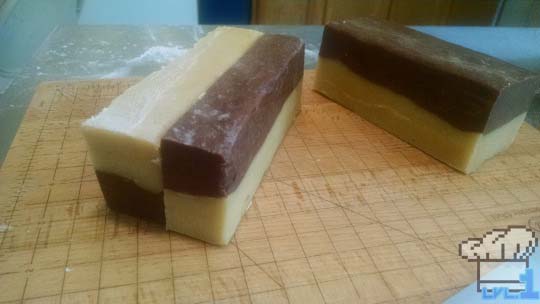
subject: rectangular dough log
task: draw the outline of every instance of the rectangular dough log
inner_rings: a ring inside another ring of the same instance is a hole
[[[325,27],[316,76],[315,89],[370,121],[454,168],[465,173],[472,173],[487,159],[506,149],[513,141],[524,119],[529,106],[540,83],[537,75],[486,55],[452,44],[399,25],[370,18],[330,23]]]
[[[161,148],[163,179],[165,191],[165,209],[167,228],[212,243],[222,245],[228,243],[272,159],[275,152],[297,113],[300,97],[304,55],[302,42],[296,38],[279,35],[264,35],[240,58],[238,62],[213,84],[194,106],[175,123],[162,139]]]
[[[186,55],[146,78],[115,99],[108,108],[84,122],[82,127],[99,182],[108,205],[114,210],[162,223],[169,229],[220,245],[228,243],[287,130],[298,112],[303,71],[304,45],[299,39],[281,35],[265,35],[255,31],[232,28],[218,28],[199,41]]]
[[[262,36],[261,32],[221,26],[198,41],[191,50],[162,69],[148,76],[113,100],[111,104],[97,115],[83,122],[82,131],[89,148],[89,153],[108,206],[114,210],[164,223],[163,204],[163,191],[159,147],[161,139],[173,123],[188,110],[209,87],[243,56],[246,51]]]

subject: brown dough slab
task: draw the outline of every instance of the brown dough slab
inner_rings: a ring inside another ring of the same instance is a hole
[[[136,185],[133,181],[117,175],[99,171],[96,171],[96,175],[105,198],[108,207],[117,212],[126,214],[162,224],[165,223],[163,196],[163,192],[156,194],[143,189]]]
[[[188,194],[215,197],[223,197],[236,189],[255,155],[264,141],[286,99],[301,80],[303,73],[304,45],[298,38],[280,35],[264,35],[228,70],[212,85],[196,104],[173,125],[162,139],[160,149],[161,153],[164,188]]]
[[[540,83],[539,78],[533,73],[484,54],[453,44],[394,23],[368,18],[330,23],[325,28],[320,53],[321,57],[340,61],[353,71],[372,82],[383,86],[399,94],[407,97],[426,110],[435,114],[455,127],[464,131],[487,133],[508,122],[517,116],[526,112]]]

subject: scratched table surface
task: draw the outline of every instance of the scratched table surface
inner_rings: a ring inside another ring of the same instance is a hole
[[[476,265],[458,257],[457,244],[466,238],[481,235],[486,231],[511,224],[537,223],[540,215],[540,132],[528,125],[523,126],[515,142],[507,152],[487,162],[478,173],[468,176],[456,172],[336,104],[311,91],[313,73],[307,70],[304,83],[302,112],[289,132],[257,192],[252,206],[244,217],[230,245],[219,248],[175,233],[169,233],[150,223],[110,211],[106,207],[79,129],[81,121],[94,114],[137,80],[127,79],[44,83],[38,87],[0,171],[0,303],[258,303],[440,303],[475,280]]]

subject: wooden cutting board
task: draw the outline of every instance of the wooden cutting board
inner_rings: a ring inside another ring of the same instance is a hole
[[[313,71],[306,71],[302,112],[275,157],[250,209],[243,219],[232,243],[225,247],[216,247],[173,233],[166,232],[148,222],[107,211],[79,130],[80,122],[97,112],[137,80],[131,79],[43,83],[37,90],[0,171],[0,303],[18,303],[24,298],[30,303],[209,303],[349,303],[440,302],[475,279],[476,267],[457,256],[457,245],[460,241],[509,224],[540,224],[540,132],[525,124],[511,149],[486,163],[480,172],[467,177],[454,171],[312,91]]]

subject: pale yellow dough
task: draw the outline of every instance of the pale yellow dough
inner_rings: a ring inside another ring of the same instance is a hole
[[[301,93],[301,81],[284,103],[281,110],[265,140],[253,160],[236,190],[225,197],[221,198],[194,196],[170,190],[165,188],[164,195],[166,222],[166,228],[216,245],[226,245],[233,236],[242,216],[249,207],[255,192],[272,160],[272,159],[287,131],[292,124],[299,110]]]
[[[510,146],[514,139],[525,117],[525,112],[504,125],[486,134],[471,132],[466,132],[456,128],[432,113],[425,110],[406,97],[398,94],[384,87],[374,83],[355,73],[339,61],[320,57],[318,64],[314,89],[347,108],[357,113],[366,119],[456,169],[465,173],[470,173],[474,171],[485,161]]]

